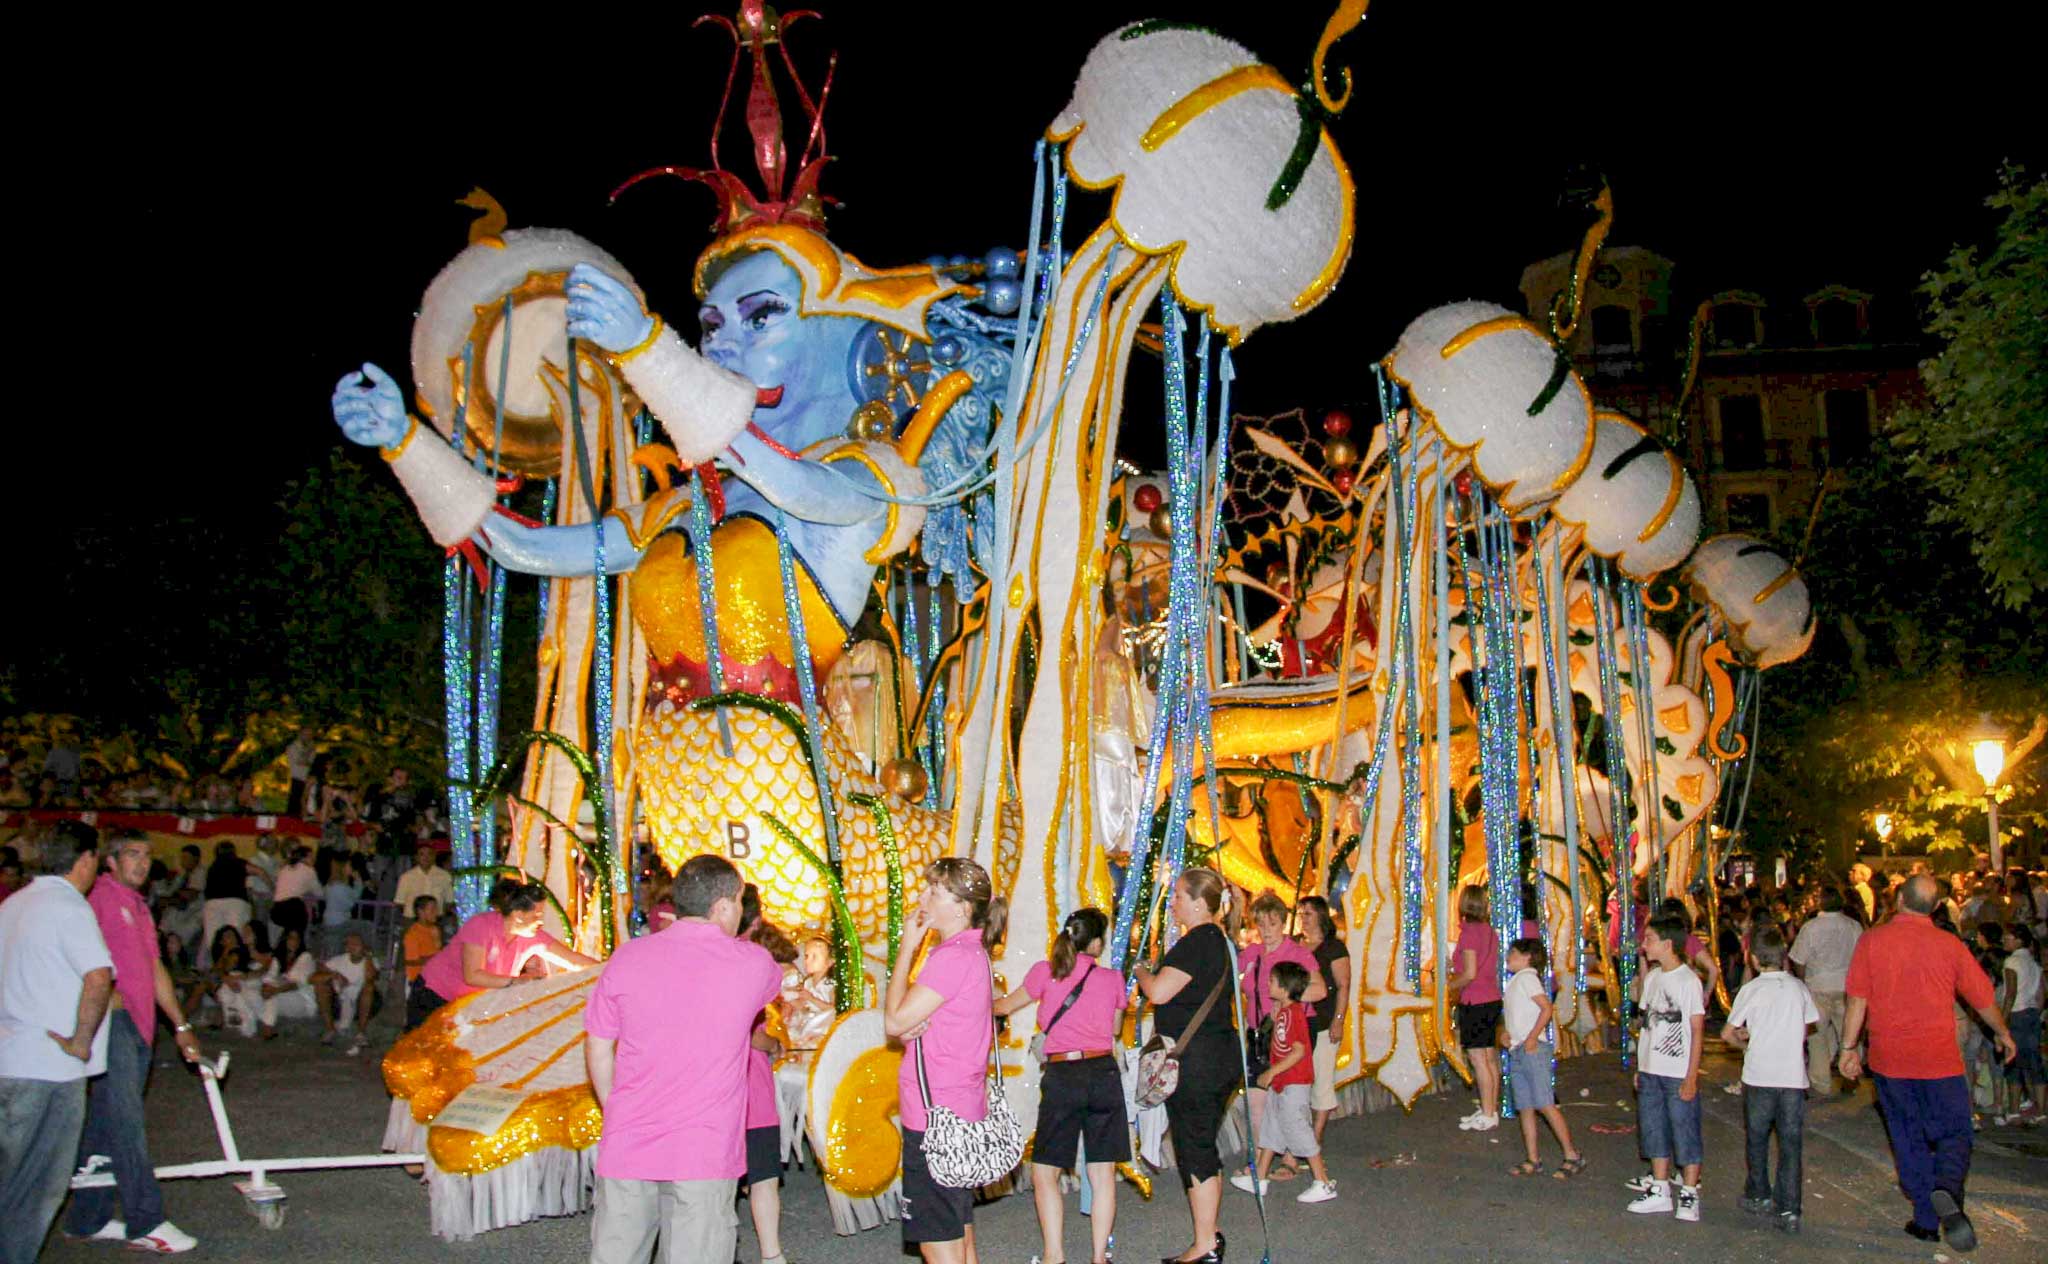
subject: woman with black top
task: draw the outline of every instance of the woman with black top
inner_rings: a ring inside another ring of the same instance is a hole
[[[247,881],[249,865],[238,853],[234,842],[223,840],[216,844],[215,858],[206,871],[203,889],[201,941],[209,950],[208,960],[200,962],[201,967],[210,966],[210,946],[222,927],[231,926],[245,935],[253,919],[253,909],[248,897]]]
[[[1154,1006],[1155,1032],[1170,1041],[1179,1039],[1212,994],[1218,995],[1181,1054],[1179,1086],[1166,1102],[1169,1128],[1179,1175],[1188,1198],[1194,1230],[1193,1245],[1177,1256],[1165,1257],[1163,1264],[1204,1261],[1219,1264],[1224,1259],[1225,1239],[1217,1225],[1222,1183],[1217,1134],[1232,1092],[1241,1085],[1242,1070],[1230,996],[1218,994],[1228,990],[1231,973],[1230,944],[1223,926],[1225,881],[1207,867],[1186,870],[1174,886],[1169,912],[1184,934],[1153,970],[1140,963],[1134,975],[1140,991]]]
[[[1351,979],[1351,964],[1348,948],[1340,938],[1329,902],[1321,896],[1305,896],[1297,903],[1301,944],[1310,950],[1327,990],[1326,999],[1313,1005],[1309,1025],[1313,1037],[1312,1054],[1314,1127],[1319,1141],[1337,1102],[1334,1079],[1342,1032],[1341,1021],[1348,1004]]]

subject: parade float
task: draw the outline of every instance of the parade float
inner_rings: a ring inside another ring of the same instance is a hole
[[[1457,883],[1487,882],[1500,934],[1517,932],[1524,881],[1535,883],[1565,1030],[1592,1031],[1596,990],[1613,1010],[1629,966],[1592,960],[1586,929],[1612,892],[1625,919],[1634,890],[1686,891],[1763,669],[1803,651],[1812,623],[1797,570],[1753,542],[1721,536],[1696,553],[1700,499],[1677,456],[1635,421],[1597,408],[1563,352],[1609,208],[1583,242],[1573,285],[1536,321],[1474,301],[1426,311],[1357,382],[1363,410],[1286,422],[1233,416],[1233,350],[1258,329],[1308,315],[1344,274],[1358,228],[1354,179],[1328,130],[1355,91],[1330,49],[1363,18],[1363,0],[1338,5],[1302,79],[1290,79],[1226,37],[1175,21],[1143,21],[1105,36],[1038,145],[1025,248],[903,266],[869,266],[828,236],[821,193],[823,98],[795,79],[786,19],[750,0],[726,26],[745,65],[755,183],[718,163],[654,173],[710,185],[720,213],[696,266],[698,347],[644,305],[627,265],[574,233],[516,227],[482,194],[470,243],[430,284],[413,329],[414,406],[373,366],[336,388],[336,414],[351,439],[380,447],[447,556],[444,618],[450,806],[464,915],[478,912],[489,874],[517,870],[549,886],[564,936],[600,958],[631,930],[631,838],[643,829],[667,867],[713,849],[758,883],[771,921],[833,941],[838,1019],[793,1070],[787,1127],[817,1158],[841,1233],[894,1215],[896,1060],[874,1005],[923,866],[941,854],[975,857],[1013,908],[997,970],[1018,979],[1074,908],[1113,908],[1112,960],[1152,955],[1171,934],[1160,895],[1187,864],[1212,863],[1248,893],[1327,894],[1339,909],[1358,987],[1341,1034],[1340,1081],[1406,1106],[1460,1060],[1443,980]],[[451,1003],[387,1056],[391,1148],[425,1151],[435,1231],[451,1238],[586,1207],[601,1116],[583,1075],[580,1006],[600,966]],[[499,750],[504,593],[528,574],[542,577],[540,689],[529,737]],[[1166,469],[1149,476],[1116,460],[1124,428],[1163,428]],[[1037,1068],[1019,1056],[1006,1086],[1027,1130],[1037,1109]],[[1126,413],[1131,373],[1161,373],[1164,416]],[[1071,225],[1076,189],[1110,192],[1103,222]],[[802,111],[786,142],[774,81]],[[497,797],[513,803],[509,836],[495,833]],[[511,505],[541,484],[537,516]]]

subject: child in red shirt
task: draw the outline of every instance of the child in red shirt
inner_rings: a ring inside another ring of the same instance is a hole
[[[1314,1131],[1311,1097],[1313,1066],[1310,1055],[1313,1040],[1307,1010],[1300,1000],[1310,981],[1307,969],[1289,960],[1273,965],[1269,985],[1273,1009],[1270,1067],[1258,1077],[1257,1085],[1269,1094],[1258,1128],[1255,1184],[1252,1175],[1240,1172],[1231,1179],[1235,1188],[1264,1195],[1269,1187],[1267,1174],[1276,1153],[1290,1153],[1308,1160],[1314,1180],[1296,1200],[1302,1203],[1319,1203],[1336,1199],[1337,1191],[1327,1172]]]

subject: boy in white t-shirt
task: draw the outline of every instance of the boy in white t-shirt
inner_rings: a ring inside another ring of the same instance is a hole
[[[1555,1046],[1552,1031],[1554,1007],[1540,972],[1548,965],[1546,946],[1539,937],[1518,938],[1509,945],[1506,962],[1513,974],[1503,992],[1503,1025],[1507,1042],[1505,1058],[1513,1100],[1519,1119],[1527,1159],[1509,1170],[1512,1176],[1527,1177],[1541,1174],[1544,1168],[1539,1158],[1537,1118],[1540,1114],[1560,1142],[1566,1157],[1554,1175],[1561,1180],[1575,1176],[1587,1167],[1587,1159],[1575,1148],[1565,1119],[1555,1103],[1553,1073]]]
[[[1703,1160],[1698,1075],[1704,1024],[1703,991],[1699,977],[1678,955],[1689,929],[1678,917],[1662,916],[1652,919],[1641,936],[1642,953],[1651,966],[1638,981],[1637,1005],[1643,1024],[1637,1047],[1636,1083],[1641,1148],[1653,1167],[1649,1188],[1627,1206],[1638,1215],[1672,1211],[1680,1221],[1697,1221],[1700,1217],[1699,1184]],[[1671,1179],[1674,1160],[1682,1175],[1675,1191]]]
[[[1746,956],[1754,977],[1736,993],[1724,1030],[1725,1039],[1745,1050],[1742,1078],[1745,1115],[1747,1175],[1741,1207],[1751,1214],[1775,1214],[1776,1227],[1789,1234],[1800,1231],[1803,1131],[1805,1096],[1809,1083],[1806,1050],[1808,1026],[1820,1022],[1820,1012],[1804,982],[1783,971],[1787,945],[1779,929],[1766,927],[1753,935]],[[1777,1172],[1774,1188],[1769,1168],[1771,1133],[1776,1132]]]
[[[377,967],[360,932],[350,931],[344,936],[344,951],[326,960],[311,979],[319,1002],[319,1012],[324,1028],[321,1040],[323,1044],[334,1044],[338,1028],[341,1033],[354,1033],[346,1051],[349,1057],[359,1055],[367,1041],[365,1033],[376,999]]]

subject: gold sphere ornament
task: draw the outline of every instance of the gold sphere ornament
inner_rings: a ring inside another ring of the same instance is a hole
[[[894,795],[907,801],[918,801],[924,796],[928,783],[927,773],[919,762],[912,758],[900,757],[888,762],[883,769],[882,781],[886,788]]]
[[[1170,510],[1167,506],[1162,505],[1151,512],[1147,524],[1153,534],[1162,538],[1169,538],[1172,533],[1173,522]]]
[[[1348,468],[1356,463],[1359,455],[1356,445],[1349,439],[1341,436],[1332,438],[1325,444],[1324,454],[1327,464],[1333,469],[1339,470]]]
[[[896,423],[895,412],[886,401],[878,399],[868,401],[860,405],[853,416],[849,429],[851,437],[864,440],[887,441],[893,437]]]

